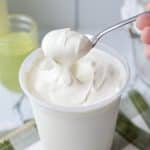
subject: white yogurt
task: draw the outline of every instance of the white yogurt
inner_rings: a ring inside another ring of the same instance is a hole
[[[102,99],[109,98],[120,90],[124,84],[126,80],[126,72],[123,65],[119,60],[107,53],[96,49],[91,49],[92,45],[91,41],[83,35],[77,32],[73,31],[69,29],[63,29],[59,30],[56,30],[49,33],[45,36],[42,42],[42,48],[44,56],[37,61],[32,67],[28,75],[29,79],[28,85],[31,92],[37,97],[51,103],[59,105],[70,106],[89,105],[94,102]]]

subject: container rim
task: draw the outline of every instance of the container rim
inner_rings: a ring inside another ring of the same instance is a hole
[[[110,47],[105,45],[105,44],[100,43],[101,47],[109,49],[111,55],[118,59],[123,65],[125,69],[127,77],[125,82],[124,83],[124,84],[120,90],[112,96],[111,97],[107,97],[101,100],[98,100],[91,104],[84,106],[74,106],[76,107],[70,106],[66,106],[53,104],[48,103],[43,100],[39,99],[29,92],[29,91],[26,86],[25,77],[26,71],[27,73],[31,65],[28,64],[31,64],[33,60],[39,56],[42,52],[40,48],[34,51],[25,59],[20,68],[19,75],[19,79],[20,85],[22,89],[29,99],[40,106],[47,110],[70,113],[78,113],[91,111],[99,109],[105,107],[105,106],[110,104],[119,98],[128,85],[130,77],[130,71],[128,63],[127,63],[123,57],[124,56],[120,56],[114,49]]]

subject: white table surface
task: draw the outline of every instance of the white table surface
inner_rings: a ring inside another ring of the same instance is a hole
[[[26,150],[43,150],[41,148],[41,144],[42,143],[38,142],[25,149]],[[129,145],[127,146],[122,150],[139,150],[137,148],[132,145]]]

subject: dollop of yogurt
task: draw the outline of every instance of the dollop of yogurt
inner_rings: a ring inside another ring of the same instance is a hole
[[[42,99],[50,103],[59,105],[70,106],[88,105],[102,99],[107,98],[112,96],[120,90],[124,84],[126,80],[126,71],[124,67],[120,61],[113,56],[103,51],[101,51],[95,48],[91,49],[92,45],[91,41],[85,36],[81,34],[70,29],[60,29],[48,33],[43,39],[41,48],[43,52],[32,67],[28,74],[28,86],[31,92],[40,99]]]
[[[80,58],[87,54],[92,47],[92,44],[90,40],[85,36],[84,35],[77,32],[73,31],[69,28],[65,28],[67,29],[63,29],[55,30],[50,32],[43,38],[41,47],[46,57],[49,57],[56,61],[62,65],[71,65]]]

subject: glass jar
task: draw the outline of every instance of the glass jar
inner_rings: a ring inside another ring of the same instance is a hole
[[[20,90],[20,88],[18,80],[18,72],[21,64],[23,60],[31,51],[37,47],[37,31],[35,23],[32,19],[26,16],[20,15],[13,15],[9,17],[10,23],[10,32],[7,34],[1,37],[0,38],[0,80],[3,86],[7,88],[12,91],[19,92]]]
[[[135,83],[137,84],[137,82],[135,82],[135,81],[140,80],[141,80],[141,84],[144,84],[145,85],[145,89],[147,89],[144,94],[145,95],[149,95],[148,98],[149,100],[150,96],[150,95],[148,91],[149,91],[150,87],[150,60],[147,58],[146,57],[144,52],[144,48],[145,46],[142,42],[140,38],[140,33],[134,31],[136,30],[133,30],[132,25],[129,29],[129,33],[131,38],[132,50],[132,52],[134,63],[136,74],[135,74],[134,85]]]
[[[33,50],[38,47],[38,37],[37,26],[35,22],[31,17],[25,15],[17,14],[13,14],[15,15],[10,15],[8,18],[9,24],[9,28],[8,32],[0,36],[0,107],[4,108],[0,108],[1,110],[0,118],[0,122],[4,123],[5,128],[8,124],[8,129],[11,123],[13,124],[17,119],[19,123],[22,119],[23,121],[22,116],[20,109],[20,105],[24,96],[24,95],[21,90],[20,87],[18,79],[18,74],[20,66],[25,57]],[[13,110],[12,108],[17,108]],[[12,115],[13,113],[13,117],[12,119]]]
[[[10,23],[10,29],[9,33],[4,35],[5,36],[0,37],[0,80],[3,86],[5,86],[9,90],[17,92],[21,91],[20,90],[20,88],[18,80],[18,72],[21,64],[23,60],[31,51],[37,47],[37,31],[35,23],[32,19],[26,16],[20,15],[13,15],[9,17]]]

